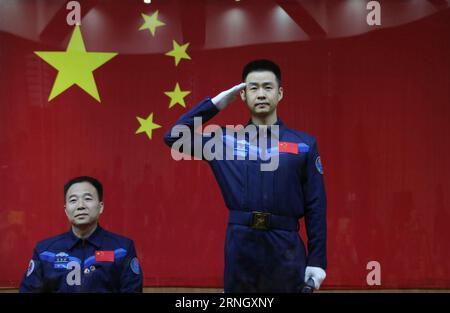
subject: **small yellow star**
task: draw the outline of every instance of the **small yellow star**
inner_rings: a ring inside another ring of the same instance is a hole
[[[142,13],[141,14],[145,22],[144,23],[139,29],[139,30],[143,30],[147,29],[151,31],[152,36],[154,36],[156,31],[156,28],[165,25],[165,23],[159,20],[158,19],[158,10],[155,12],[150,16],[147,15]]]
[[[152,131],[155,129],[161,128],[161,125],[159,125],[153,122],[153,112],[146,118],[148,119],[145,119],[138,117],[137,118],[140,124],[140,128],[137,130],[135,134],[137,134],[145,132],[151,141],[152,137]]]
[[[183,91],[181,90],[178,82],[177,82],[174,90],[172,91],[163,92],[171,99],[169,106],[169,110],[171,108],[178,103],[179,104],[183,107],[187,107],[186,106],[184,99],[189,93],[190,95],[190,91]]]
[[[187,47],[188,49],[189,43],[187,43],[181,46],[174,40],[173,41],[173,50],[170,51],[165,54],[166,55],[171,56],[175,58],[175,65],[177,66],[179,63],[181,59],[191,59],[189,55],[186,52]]]

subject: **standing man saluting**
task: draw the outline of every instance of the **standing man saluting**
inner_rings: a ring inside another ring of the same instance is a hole
[[[224,292],[299,292],[306,281],[313,278],[315,289],[319,288],[326,275],[326,197],[321,162],[315,137],[302,132],[288,128],[277,116],[277,105],[283,97],[283,89],[281,85],[281,72],[279,66],[269,60],[254,60],[244,67],[242,75],[242,83],[211,98],[207,98],[182,116],[166,134],[164,140],[173,149],[179,146],[176,142],[184,140],[180,135],[180,128],[187,127],[194,133],[194,118],[201,118],[204,124],[232,102],[238,93],[246,104],[252,117],[246,126],[253,126],[257,129],[256,140],[259,144],[254,146],[255,138],[250,134],[245,134],[244,140],[237,140],[236,137],[223,136],[224,147],[229,148],[231,142],[232,149],[235,153],[246,156],[256,152],[257,159],[212,159],[208,160],[221,189],[229,214],[225,245]],[[278,146],[269,146],[268,152],[271,158],[278,157],[277,169],[269,171],[261,171],[261,165],[265,162],[260,144],[268,136],[276,136]],[[304,217],[308,239],[308,254],[299,235],[299,219]],[[200,141],[203,147],[213,138],[202,134]],[[199,136],[192,134],[188,147],[193,147]],[[184,147],[183,153],[197,154],[193,149]]]

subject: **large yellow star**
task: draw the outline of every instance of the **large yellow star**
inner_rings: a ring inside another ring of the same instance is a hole
[[[69,42],[66,52],[58,51],[35,51],[35,53],[58,71],[55,81],[48,99],[50,101],[73,85],[76,84],[98,101],[101,102],[93,74],[93,71],[117,55],[117,53],[97,52],[87,52],[83,40],[79,26],[76,25]]]
[[[175,58],[175,65],[177,66],[179,63],[181,59],[191,59],[189,55],[186,52],[187,47],[188,49],[189,43],[187,43],[181,46],[174,40],[173,41],[173,50],[170,51],[165,54],[166,55],[171,56]]]
[[[138,29],[141,30],[149,29],[153,37],[155,34],[157,26],[158,27],[163,26],[166,24],[158,19],[158,10],[155,12],[150,16],[147,15],[142,13],[141,14],[144,19],[144,24]]]
[[[148,119],[145,119],[138,117],[137,118],[140,124],[140,128],[137,130],[135,134],[137,134],[145,132],[149,138],[150,139],[152,139],[152,131],[155,129],[161,128],[162,126],[157,124],[153,122],[153,112],[146,118]]]
[[[183,107],[187,107],[186,106],[184,99],[189,93],[190,95],[190,91],[183,91],[181,90],[178,82],[177,82],[174,90],[172,91],[163,92],[171,99],[169,106],[169,109],[178,103]]]

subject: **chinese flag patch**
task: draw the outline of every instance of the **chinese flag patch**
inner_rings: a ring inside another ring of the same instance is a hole
[[[96,251],[95,254],[95,261],[98,262],[114,262],[114,251]]]
[[[297,143],[287,142],[279,142],[279,151],[280,153],[283,152],[289,153],[298,154],[299,150],[298,149],[298,145]]]

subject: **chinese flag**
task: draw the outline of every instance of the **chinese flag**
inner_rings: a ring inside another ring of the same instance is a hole
[[[114,262],[114,251],[96,251],[95,256],[95,261],[98,262]]]
[[[289,153],[298,154],[298,144],[290,142],[279,142],[279,152],[285,152]]]

